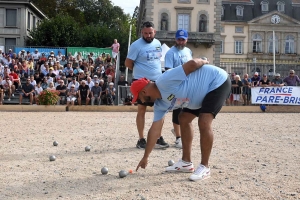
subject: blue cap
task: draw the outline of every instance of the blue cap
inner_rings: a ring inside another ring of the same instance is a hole
[[[176,32],[176,39],[180,39],[181,38],[186,40],[188,37],[188,32],[186,30],[180,29]]]

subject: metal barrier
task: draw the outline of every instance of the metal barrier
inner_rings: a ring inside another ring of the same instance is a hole
[[[130,88],[130,86],[118,86],[118,94],[117,101],[117,105],[123,105],[124,102],[126,97],[129,95],[131,95]]]

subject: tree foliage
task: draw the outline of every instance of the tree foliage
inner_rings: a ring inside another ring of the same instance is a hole
[[[34,46],[72,47],[78,46],[87,47],[109,47],[113,44],[113,39],[117,39],[120,44],[121,58],[121,64],[125,59],[127,54],[130,25],[132,25],[132,41],[136,40],[136,35],[135,28],[138,9],[136,8],[133,16],[124,13],[121,7],[113,5],[110,0],[33,0],[31,1],[49,17],[49,20],[43,20],[41,24],[34,30],[30,31],[30,38],[27,39],[27,45]]]

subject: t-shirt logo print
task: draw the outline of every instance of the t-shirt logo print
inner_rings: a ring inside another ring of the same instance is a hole
[[[176,96],[172,94],[167,98],[169,101],[174,100],[172,99]]]

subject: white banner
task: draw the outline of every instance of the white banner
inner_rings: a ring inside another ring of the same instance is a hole
[[[272,104],[293,105],[300,105],[300,87],[289,86],[286,86],[282,87],[257,87],[251,88],[251,96],[252,104]]]

